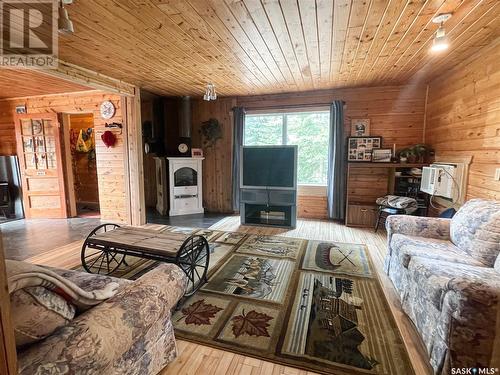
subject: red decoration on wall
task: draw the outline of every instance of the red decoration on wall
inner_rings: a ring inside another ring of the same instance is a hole
[[[116,142],[116,137],[113,132],[109,131],[105,131],[101,136],[101,138],[103,142],[108,148],[114,146],[114,145]]]

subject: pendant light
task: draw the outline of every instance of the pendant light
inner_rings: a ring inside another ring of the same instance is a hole
[[[449,13],[441,14],[433,18],[432,22],[440,25],[438,29],[435,34],[435,35],[431,49],[434,52],[438,52],[446,50],[449,46],[449,40],[447,36],[446,37],[446,32],[444,28],[444,24],[451,16],[450,12]]]
[[[60,0],[59,2],[58,15],[59,13],[58,22],[58,31],[63,34],[70,34],[74,33],[74,27],[72,22],[69,17],[67,10],[63,5],[67,5],[72,4],[73,0]]]
[[[215,91],[215,87],[212,83],[208,83],[206,89],[205,94],[202,98],[206,101],[216,100],[217,98],[216,92]]]

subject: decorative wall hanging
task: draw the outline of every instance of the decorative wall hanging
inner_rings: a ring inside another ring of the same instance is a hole
[[[355,137],[356,136],[369,136],[370,134],[370,119],[351,119],[351,136]]]
[[[15,110],[17,114],[26,114],[27,112],[27,110],[26,105],[19,105],[15,107]]]
[[[114,146],[116,142],[116,137],[114,133],[108,130],[106,130],[101,136],[101,138],[104,144],[109,148]]]
[[[348,162],[372,162],[372,150],[381,148],[382,141],[382,137],[348,137]]]
[[[217,140],[222,138],[222,129],[220,124],[218,120],[211,117],[208,121],[204,121],[201,126],[200,131],[203,138],[203,142],[204,146],[209,147],[214,146]]]

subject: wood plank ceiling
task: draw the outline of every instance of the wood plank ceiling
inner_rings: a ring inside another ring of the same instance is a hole
[[[422,83],[457,64],[500,36],[500,1],[495,0],[131,0],[77,0],[67,8],[75,27],[74,35],[60,35],[60,59],[131,83],[158,94],[201,96],[207,82],[214,82],[220,95],[246,95],[347,87],[403,84],[411,81]],[[453,17],[444,25],[451,40],[451,47],[446,52],[430,54],[429,50],[437,26],[431,22],[434,15],[452,11]]]
[[[70,82],[44,74],[41,71],[25,69],[0,69],[0,99],[9,98],[19,98],[24,97],[77,92],[91,90],[91,88]]]

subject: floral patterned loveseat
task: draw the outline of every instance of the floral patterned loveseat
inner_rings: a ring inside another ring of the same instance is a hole
[[[435,374],[449,374],[453,368],[489,368],[499,366],[500,356],[500,201],[473,199],[464,204],[452,219],[431,218],[399,215],[390,216],[386,223],[388,235],[388,252],[385,259],[384,268],[400,296],[403,309],[415,325],[427,349]]]
[[[162,264],[135,281],[45,267],[70,281],[85,290],[100,289],[113,282],[119,284],[117,294],[77,316],[66,325],[58,329],[50,336],[21,350],[18,349],[18,361],[19,373],[28,375],[39,374],[117,374],[138,375],[157,374],[177,356],[176,344],[171,319],[171,310],[183,295],[187,284],[185,274],[174,264]]]

